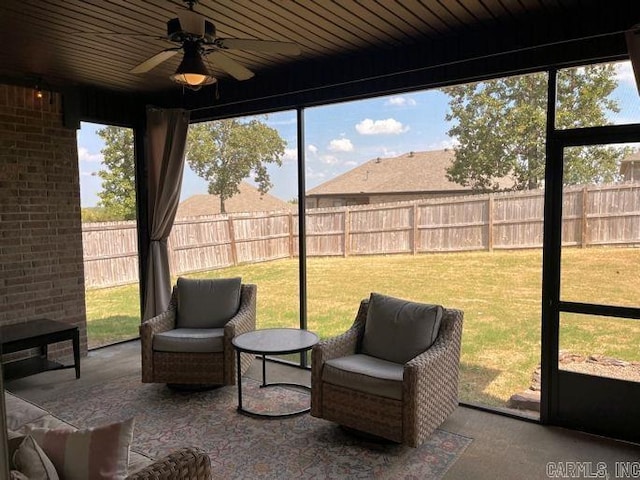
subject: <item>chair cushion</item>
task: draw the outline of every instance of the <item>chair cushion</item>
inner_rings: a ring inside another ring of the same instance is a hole
[[[179,277],[177,283],[177,326],[181,328],[221,328],[237,313],[240,304],[241,282],[241,277],[218,279],[190,279]]]
[[[326,361],[323,366],[322,379],[325,382],[374,395],[381,396],[398,400],[402,400],[403,365],[362,354],[356,354]]]
[[[438,305],[432,305],[408,301],[375,293],[371,293],[362,344],[361,353],[397,363],[404,364],[430,347],[437,337],[443,313],[443,307]]]
[[[153,351],[188,353],[211,353],[223,351],[224,329],[220,328],[201,329],[199,328],[179,328],[175,329],[153,335]]]

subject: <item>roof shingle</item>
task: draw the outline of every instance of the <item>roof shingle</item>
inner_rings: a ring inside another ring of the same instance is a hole
[[[245,182],[241,182],[239,186],[240,193],[233,196],[225,202],[225,207],[226,213],[233,213],[263,211],[284,210],[289,210],[296,207],[268,193],[262,195],[257,188]],[[176,216],[177,219],[181,218],[220,214],[220,199],[219,195],[199,194],[190,197],[179,204]]]
[[[446,170],[453,162],[456,153],[452,149],[433,151],[411,152],[395,157],[373,159],[347,172],[308,191],[306,196],[312,196],[363,193],[367,194],[382,193],[424,192],[459,191],[471,191],[470,187],[464,187],[447,179]]]

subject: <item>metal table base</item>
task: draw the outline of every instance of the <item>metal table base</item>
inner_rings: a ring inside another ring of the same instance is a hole
[[[237,350],[238,392],[238,405],[237,410],[241,413],[250,416],[265,418],[283,418],[290,417],[310,412],[310,407],[291,412],[283,413],[262,413],[249,410],[243,407],[242,396],[242,387],[240,365],[241,352]],[[262,383],[259,388],[265,388],[277,386],[287,386],[294,387],[297,389],[303,389],[310,392],[311,388],[308,386],[295,383],[285,382],[281,382],[267,383],[266,378],[266,355],[261,355],[262,363]]]

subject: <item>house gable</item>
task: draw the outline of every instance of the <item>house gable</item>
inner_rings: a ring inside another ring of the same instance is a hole
[[[246,182],[242,182],[239,186],[240,193],[232,197],[225,202],[225,207],[226,213],[233,213],[282,210],[289,210],[296,207],[268,193],[263,194],[255,187]],[[198,194],[190,197],[179,204],[176,215],[176,219],[220,214],[220,198],[218,195]]]

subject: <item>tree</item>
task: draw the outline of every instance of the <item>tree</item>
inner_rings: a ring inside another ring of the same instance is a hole
[[[102,222],[117,221],[122,220],[122,216],[114,215],[105,209],[100,207],[85,207],[81,209],[81,221],[84,223],[93,223]]]
[[[193,171],[208,182],[208,194],[218,195],[220,199],[220,211],[225,214],[225,201],[238,193],[240,182],[252,175],[260,192],[264,194],[273,186],[266,165],[272,163],[281,166],[286,144],[275,129],[256,119],[245,121],[234,119],[227,119],[190,125],[186,158]]]
[[[536,73],[528,75],[508,77],[471,84],[448,87],[442,89],[450,98],[446,120],[456,122],[447,133],[459,142],[455,149],[455,160],[446,173],[450,181],[482,191],[504,189],[504,177],[512,178],[512,184],[506,186],[517,190],[538,188],[544,178],[547,101],[547,73]],[[617,86],[614,66],[609,64],[564,70],[558,74],[557,91],[558,102],[556,124],[558,128],[570,128],[608,124],[607,113],[620,111],[617,102],[608,97]],[[617,174],[617,167],[625,149],[598,146],[585,148],[570,148],[565,151],[565,185],[614,181]]]
[[[101,152],[103,156],[103,165],[107,169],[102,169],[96,173],[102,180],[102,189],[98,194],[100,207],[104,208],[108,217],[124,220],[136,219],[135,172],[133,130],[114,126],[108,126],[97,131],[98,136],[103,139],[105,145]]]

